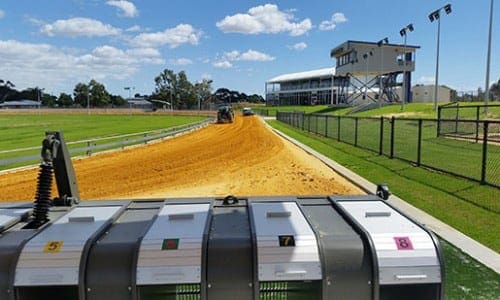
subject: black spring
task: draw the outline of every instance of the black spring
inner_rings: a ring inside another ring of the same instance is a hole
[[[48,221],[48,212],[50,208],[51,204],[51,198],[52,178],[53,168],[52,163],[48,162],[44,162],[40,164],[40,169],[37,182],[37,188],[35,198],[34,208],[33,213],[34,220],[32,222],[30,227],[35,228],[39,227]]]

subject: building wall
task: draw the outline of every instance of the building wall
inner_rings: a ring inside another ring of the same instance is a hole
[[[414,102],[434,102],[434,94],[435,92],[434,85],[420,85],[412,87],[412,94]],[[451,98],[451,90],[445,87],[439,86],[438,91],[438,102],[450,102]]]
[[[403,46],[383,45],[379,48],[376,44],[358,43],[352,43],[351,41],[350,46],[351,51],[336,58],[336,76],[344,76],[348,73],[358,76],[367,74],[370,75],[377,75],[395,72],[414,71],[415,67],[415,60],[407,58],[406,66],[402,56],[405,50]],[[406,48],[406,53],[415,52],[414,48]],[[367,54],[367,59],[364,58],[364,54]],[[347,45],[343,47],[347,49]]]

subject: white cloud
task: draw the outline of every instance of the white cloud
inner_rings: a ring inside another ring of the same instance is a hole
[[[138,32],[142,30],[142,29],[139,25],[135,25],[133,26],[132,26],[126,29],[125,31],[130,32]]]
[[[332,17],[333,22],[338,23],[336,24],[343,23],[344,23],[348,21],[348,20],[343,13],[334,13]]]
[[[76,37],[83,36],[90,37],[97,36],[99,37],[116,35],[120,34],[120,29],[114,27],[108,24],[104,24],[97,20],[86,18],[82,18],[78,17],[64,20],[58,20],[51,24],[46,24],[41,27],[40,31],[44,34],[50,36],[63,35],[61,36]]]
[[[192,60],[191,60],[187,58],[180,58],[176,59],[169,59],[169,64],[173,65],[182,66],[189,65],[193,63]]]
[[[219,68],[226,69],[234,67],[232,66],[234,65],[230,62],[226,60],[219,60],[221,61],[217,61],[212,64],[214,67]]]
[[[225,69],[233,67],[233,61],[256,61],[260,62],[271,61],[275,60],[275,57],[273,57],[268,54],[254,50],[250,49],[242,53],[236,50],[233,50],[229,52],[224,52],[221,58],[217,59],[212,65],[218,68],[225,68]]]
[[[294,50],[301,51],[307,48],[309,46],[304,42],[300,42],[293,45],[294,46],[289,46],[289,48]]]
[[[248,61],[271,61],[275,59],[275,57],[273,57],[267,54],[257,51],[251,49],[246,52],[241,54],[237,59],[237,60]]]
[[[312,27],[311,19],[307,18],[299,22],[294,22],[295,18],[291,11],[287,12],[280,11],[277,5],[271,4],[267,4],[250,8],[246,14],[239,13],[231,16],[227,16],[222,20],[216,23],[216,26],[221,30],[226,33],[258,34],[261,33],[273,33],[288,32],[292,36],[299,36],[308,32]]]
[[[157,49],[141,48],[124,50],[105,45],[96,48],[89,52],[76,54],[77,51],[60,48],[47,44],[26,43],[13,40],[0,40],[0,64],[5,73],[9,74],[9,79],[17,85],[19,89],[35,86],[43,86],[50,90],[59,88],[65,90],[79,81],[87,81],[91,78],[100,79],[124,79],[133,76],[142,66],[150,64],[160,65],[165,63]]]
[[[4,11],[0,9],[0,19],[1,19],[5,16],[5,12]]]
[[[344,23],[348,21],[348,20],[343,13],[340,13],[338,12],[333,14],[330,20],[326,20],[321,22],[319,26],[319,29],[323,31],[325,31],[330,30],[330,31],[334,30],[337,24]]]
[[[275,59],[275,57],[273,57],[265,53],[250,49],[249,50],[243,53],[238,52],[240,51],[235,50],[228,52],[224,52],[220,61],[229,61],[227,62],[236,61],[271,61]]]
[[[203,34],[201,30],[194,29],[191,25],[187,24],[180,24],[175,27],[167,29],[162,32],[150,33],[143,33],[136,36],[131,40],[131,44],[135,46],[146,47],[157,47],[165,45],[169,45],[170,48],[175,48],[183,44],[188,43],[192,45],[197,45],[201,36]]]
[[[123,0],[111,0],[106,2],[107,5],[113,6],[117,8],[121,11],[121,15],[127,17],[134,17],[138,16],[139,13],[136,7],[132,2]]]
[[[424,85],[430,84],[434,84],[435,80],[436,79],[432,76],[421,76],[417,81],[418,84],[426,84]]]

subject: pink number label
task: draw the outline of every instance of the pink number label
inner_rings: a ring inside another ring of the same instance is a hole
[[[398,250],[413,250],[413,246],[409,237],[405,236],[407,237],[393,237],[396,244]]]

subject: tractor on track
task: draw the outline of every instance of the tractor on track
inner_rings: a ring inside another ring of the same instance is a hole
[[[233,123],[234,119],[234,113],[230,104],[223,104],[218,107],[217,118],[217,123]]]

